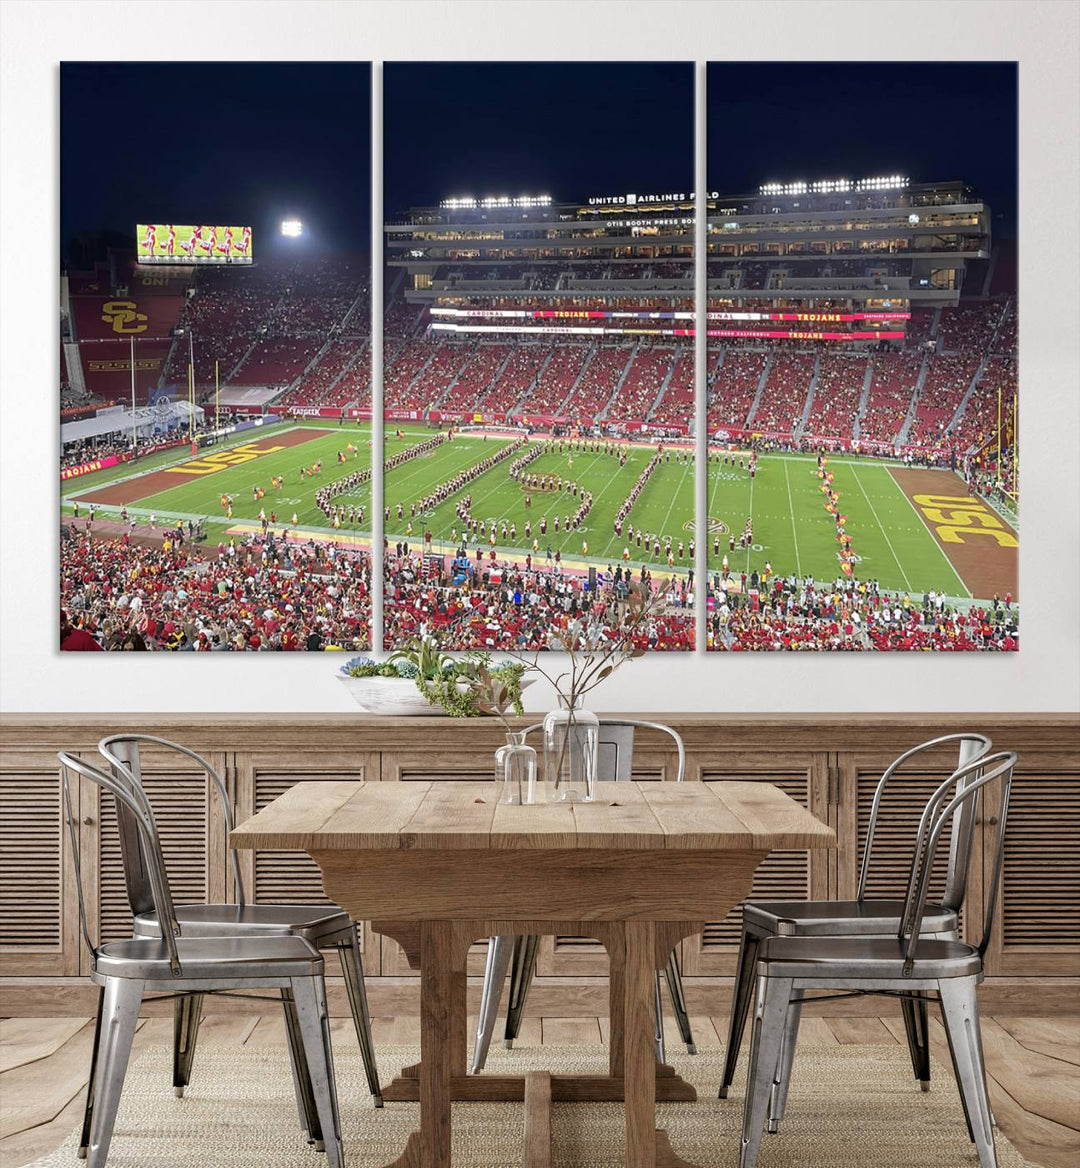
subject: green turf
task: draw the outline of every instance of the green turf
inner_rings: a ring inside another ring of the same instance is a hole
[[[154,494],[129,505],[133,512],[177,513],[208,518],[218,531],[225,522],[220,500],[222,493],[232,494],[234,499],[232,523],[257,523],[260,509],[276,511],[279,526],[287,523],[295,510],[301,527],[327,528],[327,521],[314,502],[317,489],[350,471],[370,465],[371,426],[333,426],[333,432],[288,449],[202,477],[179,482],[178,486]],[[344,451],[349,441],[360,447],[359,458],[349,460],[347,470],[336,463],[337,450]],[[320,456],[323,460],[323,472],[319,478],[300,480],[299,467],[313,464]],[[238,438],[241,442],[261,442],[281,432],[260,430],[246,431]],[[370,485],[354,499],[365,506],[370,528]],[[281,492],[271,489],[270,478],[279,474],[286,478]],[[79,488],[85,495],[105,484],[102,479]],[[252,489],[257,484],[267,490],[264,499],[256,503]],[[327,429],[325,422],[321,427],[304,427]],[[105,508],[104,514],[116,508]],[[71,498],[75,492],[65,491]]]
[[[629,448],[627,466],[620,470],[615,459],[605,454],[574,454],[571,468],[567,456],[546,451],[529,469],[573,479],[595,494],[594,506],[580,531],[554,533],[552,517],[573,514],[579,502],[567,493],[533,495],[532,509],[525,509],[525,491],[507,475],[511,459],[495,465],[425,517],[413,519],[411,542],[418,547],[427,529],[440,544],[449,545],[459,495],[471,491],[475,518],[515,521],[518,533],[513,549],[498,543],[499,550],[530,551],[523,524],[531,518],[542,556],[549,545],[566,559],[581,560],[583,540],[588,542],[588,559],[601,564],[616,561],[629,541],[632,563],[658,563],[651,553],[615,533],[612,520],[655,448]],[[812,456],[764,455],[752,484],[747,470],[710,463],[708,474],[709,523],[719,521],[738,536],[749,513],[754,516],[754,548],[729,555],[732,571],[762,569],[767,559],[775,571],[833,579],[839,571],[833,519],[826,511]],[[232,523],[256,523],[260,507],[276,511],[279,525],[288,523],[295,509],[301,529],[328,531],[328,520],[314,505],[315,490],[346,473],[334,456],[351,440],[360,446],[360,457],[348,463],[348,471],[369,464],[371,427],[367,424],[340,427],[315,420],[301,425],[333,431],[297,447],[173,487],[131,505],[133,514],[166,513],[208,517],[211,539],[227,528],[219,501],[223,490],[235,496]],[[832,457],[829,462],[857,557],[856,575],[877,578],[884,588],[921,592],[932,588],[960,598],[969,594],[934,539],[882,462]],[[407,537],[409,506],[442,482],[504,446],[509,438],[465,434],[387,473],[385,498],[392,511],[385,530],[391,544]],[[655,471],[625,523],[684,543],[686,555],[676,568],[688,569],[694,494],[694,469],[671,458]],[[132,472],[126,465],[61,484],[63,497],[69,501]],[[427,427],[410,426],[398,437],[390,426],[384,452],[388,457],[433,436]],[[365,521],[355,531],[368,536],[372,524],[371,487],[366,485],[340,500],[365,507]],[[298,469],[322,456],[324,467],[320,480],[300,480]],[[180,448],[151,457],[139,471],[184,458]],[[281,431],[245,431],[236,441],[255,441]],[[270,476],[283,473],[286,483],[281,493],[270,490]],[[255,502],[251,488],[256,483],[268,488],[265,500]],[[710,568],[719,568],[711,534],[708,539]],[[546,514],[549,520],[547,537],[539,536],[539,519]],[[404,504],[405,519],[397,521],[396,504]],[[721,554],[729,550],[726,533],[720,543]]]
[[[754,547],[730,553],[727,533],[720,535],[721,556],[727,552],[732,572],[762,570],[768,560],[776,573],[814,576],[818,580],[834,579],[840,574],[834,519],[825,509],[814,458],[794,455],[765,455],[752,482],[747,471],[710,463],[708,492],[710,524],[720,520],[739,538],[748,514],[753,514]],[[848,516],[846,528],[858,559],[855,575],[860,578],[876,578],[884,588],[912,591],[943,590],[950,596],[968,597],[968,590],[883,463],[829,457],[828,469],[834,473],[833,487],[840,496],[840,511]],[[713,554],[713,535],[709,537],[710,569],[720,568],[721,557]]]
[[[565,531],[565,518],[575,513],[580,501],[568,492],[532,493],[532,508],[525,508],[525,490],[507,474],[512,458],[496,465],[433,510],[427,518],[427,528],[436,540],[449,541],[454,527],[463,528],[456,515],[456,503],[464,493],[471,493],[473,518],[517,523],[517,548],[532,550],[524,535],[524,522],[530,519],[543,556],[549,546],[566,557],[606,563],[619,558],[628,539],[615,536],[613,518],[656,448],[630,448],[626,466],[620,469],[616,458],[605,454],[545,452],[529,466],[529,473],[558,475],[566,482],[573,480],[594,494],[594,507],[576,532]],[[459,471],[501,448],[505,443],[463,436],[439,448],[433,454],[396,468],[387,475],[385,493],[392,514],[385,530],[392,543],[407,536],[408,504]],[[693,467],[678,465],[673,457],[655,470],[625,522],[661,536],[670,535],[676,549],[681,538],[686,555],[675,567],[689,569],[689,526],[693,516]],[[666,563],[634,545],[630,548],[632,563]],[[539,521],[545,514],[549,521],[547,536],[539,535]],[[413,522],[413,541],[421,536],[425,526],[418,520]],[[397,520],[397,503],[404,504],[404,520]],[[560,515],[560,532],[554,533],[554,515]]]

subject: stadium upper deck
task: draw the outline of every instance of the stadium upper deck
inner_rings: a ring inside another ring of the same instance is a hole
[[[754,197],[709,199],[709,296],[735,301],[750,288],[758,301],[831,299],[865,307],[883,303],[941,307],[956,305],[971,266],[990,257],[990,209],[964,182],[913,184],[900,175],[850,181],[846,179],[764,184]]]
[[[595,197],[584,203],[557,203],[546,196],[486,199],[456,198],[444,200],[438,207],[414,207],[401,220],[385,224],[387,263],[405,269],[409,279],[404,298],[418,303],[454,305],[518,299],[538,303],[588,297],[593,300],[693,298],[693,210],[690,193],[670,193]]]
[[[917,183],[895,175],[881,178],[764,184],[755,195],[725,196],[711,191],[707,197],[709,294],[717,303],[813,306],[832,309],[956,305],[971,266],[990,257],[990,210],[963,182]],[[436,207],[414,207],[403,218],[385,224],[387,263],[407,271],[406,301],[447,306],[591,301],[665,304],[692,298],[694,210],[692,193],[593,195],[585,203],[558,203],[547,197],[446,199]]]

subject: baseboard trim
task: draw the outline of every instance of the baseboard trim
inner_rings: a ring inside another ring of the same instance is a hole
[[[85,977],[68,978],[0,978],[0,1017],[91,1016],[96,1009],[97,988]],[[1076,1014],[1080,997],[1080,978],[997,978],[988,978],[980,988],[980,1004],[985,1013],[1042,1016]],[[606,1016],[609,1008],[606,977],[548,978],[534,980],[528,999],[527,1016],[570,1017]],[[372,1014],[381,1018],[419,1014],[419,986],[417,977],[381,977],[368,979],[368,996]],[[701,978],[685,977],[684,988],[691,1015],[726,1015],[731,1005],[732,978]],[[819,1003],[811,1009],[818,1016],[887,1016],[900,1010],[897,1002],[880,996]],[[276,1014],[279,1008],[275,997],[262,1001],[206,997],[206,1013],[225,1014]],[[327,978],[330,1015],[337,1017],[349,1015],[341,978]],[[471,1013],[478,1009],[481,978],[469,978],[468,1003]],[[144,1012],[151,1015],[171,1012],[171,1004],[150,1004]]]

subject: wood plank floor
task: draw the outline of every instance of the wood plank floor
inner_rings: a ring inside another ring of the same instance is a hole
[[[1080,1160],[1080,1018],[993,1017],[984,1019],[984,1041],[992,1103],[1001,1129],[1030,1163],[1046,1168],[1073,1168]],[[52,1018],[0,1020],[0,1168],[18,1168],[53,1150],[80,1121],[93,1031],[91,1019]],[[805,1018],[801,1028],[802,1043],[891,1043],[904,1041],[902,1025],[893,1018]],[[284,1044],[281,1020],[273,1017],[210,1015],[200,1027],[199,1043],[266,1045]],[[607,1018],[526,1018],[519,1041],[523,1044],[594,1044],[608,1039]],[[419,1019],[411,1016],[373,1019],[375,1044],[419,1043]],[[154,1018],[141,1021],[132,1057],[147,1045],[171,1043],[172,1019]],[[719,1045],[726,1032],[727,1018],[692,1018],[696,1040],[701,1047]],[[932,1038],[936,1058],[947,1067],[949,1060],[944,1031],[935,1019]],[[665,1019],[666,1039],[674,1049],[680,1040],[671,1019]],[[348,1033],[353,1023],[347,1019],[334,1019],[331,1029]]]

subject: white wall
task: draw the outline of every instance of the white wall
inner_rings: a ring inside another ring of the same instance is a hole
[[[598,694],[597,708],[757,711],[931,711],[938,710],[1075,711],[1080,709],[1080,624],[1078,300],[1078,5],[1044,0],[771,3],[667,0],[584,3],[580,0],[328,3],[279,0],[257,4],[7,0],[2,11],[2,292],[0,322],[0,708],[5,711],[212,710],[343,711],[355,708],[333,677],[337,655],[60,655],[57,650],[57,191],[58,60],[163,57],[167,26],[218,28],[229,7],[246,33],[228,40],[229,59],[653,59],[1017,59],[1020,67],[1021,407],[1023,649],[1016,655],[722,655],[711,659],[657,656],[634,662]],[[102,135],[123,136],[124,111],[102,110]],[[964,134],[944,115],[926,134]],[[543,709],[551,698],[536,686],[529,705]]]

